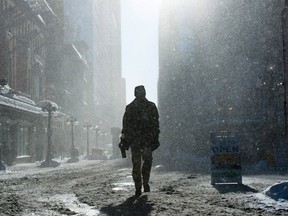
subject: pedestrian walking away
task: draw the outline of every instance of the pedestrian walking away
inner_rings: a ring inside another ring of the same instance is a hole
[[[146,92],[144,86],[136,86],[134,91],[135,99],[131,103],[126,106],[125,112],[123,118],[123,125],[120,145],[118,146],[122,149],[129,150],[127,149],[131,148],[132,160],[132,176],[134,181],[135,187],[135,196],[140,196],[142,192],[142,184],[145,192],[150,192],[150,188],[149,183],[150,175],[152,164],[152,152],[157,149],[160,145],[159,140],[159,116],[157,108],[155,104],[146,98]]]

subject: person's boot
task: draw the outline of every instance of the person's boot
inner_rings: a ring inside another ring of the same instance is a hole
[[[135,183],[135,190],[136,188],[135,192],[135,196],[137,197],[141,196],[142,192],[141,190],[142,186],[142,185],[141,181],[140,183]]]
[[[145,192],[150,192],[150,187],[148,183],[144,184],[143,183],[144,191]]]
[[[142,192],[141,193],[141,189],[136,189],[135,194],[136,198],[137,197],[141,196]]]

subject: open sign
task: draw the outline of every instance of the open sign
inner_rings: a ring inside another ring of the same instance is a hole
[[[220,136],[216,136],[214,132],[210,134],[211,148],[211,184],[224,183],[236,183],[241,184],[242,182],[241,166],[240,147],[238,136],[232,133],[222,132]]]

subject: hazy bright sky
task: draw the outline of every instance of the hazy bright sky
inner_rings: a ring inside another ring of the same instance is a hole
[[[122,8],[122,72],[123,76],[126,80],[126,100],[128,105],[134,98],[134,87],[138,85],[145,85],[147,98],[151,101],[157,103],[157,93],[158,71],[158,14],[159,0],[121,0]]]

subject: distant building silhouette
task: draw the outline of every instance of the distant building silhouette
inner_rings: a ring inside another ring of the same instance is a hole
[[[100,0],[96,1],[92,0],[83,1],[79,0],[65,0],[64,8],[65,14],[65,26],[66,24],[65,40],[74,43],[77,48],[78,42],[84,41],[87,45],[88,49],[86,54],[86,58],[90,69],[91,77],[88,81],[93,87],[91,94],[94,109],[89,114],[92,125],[98,125],[102,131],[109,132],[112,127],[120,127],[126,103],[125,88],[125,81],[122,77],[121,62],[121,13],[120,0],[106,1]]]

